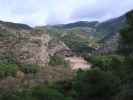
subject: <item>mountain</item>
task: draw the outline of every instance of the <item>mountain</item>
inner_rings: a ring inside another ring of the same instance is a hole
[[[81,21],[73,23],[72,23],[60,25],[55,25],[54,27],[58,28],[62,28],[66,29],[78,27],[95,27],[98,22],[96,21],[91,22],[85,21]]]
[[[85,58],[90,57],[91,54],[96,53],[109,53],[116,50],[119,37],[119,30],[125,25],[126,21],[125,15],[103,22],[91,21],[93,22],[81,21],[77,22],[68,24],[56,25],[52,26],[48,26],[34,27],[34,28],[24,24],[15,23],[0,21],[0,64],[5,65],[13,64],[17,65],[17,71],[25,73],[35,73],[37,68],[41,69],[41,70],[36,77],[36,79],[34,80],[40,81],[51,80],[58,80],[62,79],[67,76],[72,76],[73,72],[71,68],[72,67],[65,67],[70,65],[69,64],[69,63],[65,61],[65,58],[70,57],[74,57],[72,58],[79,57],[84,59]],[[59,77],[62,76],[62,78]]]
[[[5,55],[8,56],[13,56],[16,62],[19,63],[27,63],[43,65],[43,66],[47,64],[49,60],[49,57],[62,50],[69,50],[77,54],[82,56],[90,53],[98,49],[99,47],[99,51],[105,51],[101,49],[104,47],[100,45],[102,44],[107,51],[109,51],[105,48],[113,44],[112,40],[117,40],[118,35],[117,34],[121,28],[125,25],[126,21],[125,15],[103,22],[92,21],[94,22],[81,21],[73,23],[60,25],[48,26],[37,27],[33,28],[27,25],[23,24],[7,22],[0,21],[0,48],[1,46],[0,54],[1,62],[3,59],[3,57],[6,58]]]
[[[10,28],[10,29],[23,30],[21,29],[27,30],[31,30],[33,28],[25,24],[16,23],[8,22],[0,21],[0,27]]]
[[[47,64],[49,60],[49,56],[61,49],[63,49],[67,48],[63,43],[54,41],[53,38],[49,36],[49,35],[45,29],[41,30],[43,29],[35,28],[31,28],[30,26],[23,24],[19,24],[6,22],[0,21],[0,48],[1,46],[0,53],[0,62],[3,63],[8,63],[8,62],[20,64],[36,64],[42,66],[48,65]],[[54,46],[51,47],[51,43],[52,43],[54,42]],[[56,51],[56,46],[58,46],[58,48]],[[60,49],[59,47],[58,45],[60,45]],[[49,52],[50,51],[52,52]]]
[[[99,24],[97,27],[97,29],[98,33],[96,34],[100,34],[104,36],[100,41],[99,39],[99,43],[103,45],[95,52],[104,53],[108,53],[115,52],[117,49],[118,47],[119,37],[120,39],[119,32],[125,25],[126,27],[127,22],[126,24],[126,16],[124,15],[122,16],[121,16],[117,18],[112,19]]]
[[[124,26],[126,22],[126,18],[125,15],[122,15],[122,16],[115,18],[102,22],[94,21],[90,22],[86,21],[81,21],[73,23],[66,24],[60,25],[56,25],[52,27],[66,30],[78,29],[82,32],[88,34],[88,36],[95,36],[93,37],[100,39],[98,40],[103,39],[103,40],[109,38],[110,36],[115,34],[115,33],[119,32],[119,31],[123,26],[123,24]]]
[[[12,76],[15,77],[19,77],[19,81],[20,79],[24,79],[26,81],[32,80],[32,82],[40,82],[63,80],[65,78],[71,78],[73,75],[73,73],[70,67],[65,67],[69,65],[68,64],[64,59],[64,52],[61,52],[66,50],[69,51],[67,54],[71,53],[71,49],[68,48],[65,43],[60,40],[57,39],[50,35],[49,35],[48,31],[44,28],[43,29],[38,27],[32,28],[30,26],[22,24],[10,23],[5,22],[4,24],[3,20],[0,24],[0,68],[2,68],[2,72],[4,70],[8,71],[8,73],[15,73],[16,76]],[[34,74],[37,73],[36,77],[35,78]],[[8,76],[10,76],[10,74],[5,74]],[[30,77],[28,76],[29,74],[30,76]],[[60,55],[59,57],[57,56]],[[15,67],[16,69],[13,68]]]
[[[116,45],[113,45],[115,41],[116,42],[119,38],[119,34],[120,29],[126,25],[126,17],[127,16],[123,15],[122,16],[115,18],[102,22],[95,21],[89,22],[85,21],[81,21],[73,23],[59,25],[49,26],[45,26],[45,27],[48,31],[48,33],[54,37],[55,37],[62,41],[71,49],[75,52],[77,52],[81,54],[83,53],[83,54],[87,52],[91,53],[91,52],[96,50],[96,52],[109,52],[114,51],[117,47],[117,42]],[[82,48],[81,46],[82,44]],[[100,49],[97,49],[98,48]]]
[[[96,28],[96,29],[98,33],[96,34],[100,34],[101,32],[101,35],[105,36],[103,37],[103,41],[105,41],[112,37],[114,35],[119,32],[122,27],[125,26],[126,22],[126,18],[124,14],[123,16],[121,16],[117,18],[112,19],[98,24]]]
[[[57,28],[53,27],[44,27],[46,28],[48,33],[50,36],[62,41],[66,46],[78,55],[79,54],[83,55],[81,54],[83,54],[92,52],[97,45],[96,44],[96,39],[91,36],[87,36],[89,35],[87,34],[81,30],[80,29],[80,28],[64,29]],[[43,26],[42,28],[44,28]]]

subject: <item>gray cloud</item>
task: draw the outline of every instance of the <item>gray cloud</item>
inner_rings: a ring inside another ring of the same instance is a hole
[[[71,16],[72,19],[80,19],[78,20],[84,19],[82,20],[86,19],[90,20],[94,19],[92,20],[97,20],[101,21],[116,17],[117,17],[125,13],[133,8],[133,1],[131,0],[122,0],[124,1],[118,0],[114,2],[114,0],[95,0],[95,3],[91,4],[93,5],[85,4],[84,4],[80,6],[76,9],[73,12]]]
[[[133,9],[133,0],[90,0],[25,0],[27,1],[21,0],[0,0],[0,20],[11,21],[15,22],[24,23],[31,25],[37,25],[56,24],[66,23],[70,22],[82,20],[95,20],[102,21],[111,18],[119,16],[123,14],[129,10]]]

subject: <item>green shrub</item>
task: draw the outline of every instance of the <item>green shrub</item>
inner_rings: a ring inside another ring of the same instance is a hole
[[[124,84],[121,88],[121,90],[116,96],[114,100],[132,100],[133,98],[133,81],[127,84]]]
[[[64,95],[55,89],[53,89],[43,85],[42,86],[40,85],[38,86],[37,86],[33,88],[32,87],[31,93],[32,91],[32,96],[38,100],[65,100]]]
[[[69,63],[68,62],[63,59],[65,58],[55,55],[50,57],[49,65],[54,66],[63,65],[64,67],[68,67],[69,65]]]
[[[114,73],[112,74],[114,74],[118,76],[123,80],[127,75],[126,76],[127,72],[127,64],[126,66],[125,62],[126,64],[125,57],[117,55],[99,55],[101,56],[97,56],[91,59],[92,64],[93,62],[94,68],[99,68],[104,71],[109,71]]]
[[[116,69],[116,66],[120,66],[124,64],[122,63],[126,62],[123,60],[125,60],[123,56],[113,55],[98,55],[100,56],[96,56],[91,59],[91,63],[92,62],[94,66],[97,66],[101,69],[106,71],[109,70],[110,67],[110,69],[114,66]]]
[[[0,64],[0,77],[3,78],[9,76],[15,76],[17,71],[17,65],[15,64]]]
[[[28,74],[29,73],[34,74],[38,72],[40,67],[38,65],[34,64],[25,64],[21,65],[21,68],[20,68],[24,73]]]
[[[119,78],[114,75],[113,74],[109,72],[105,72],[98,69],[91,69],[93,70],[85,71],[79,71],[78,74],[77,78],[73,85],[77,93],[77,99],[75,100],[110,100],[110,98],[114,96],[118,91],[119,93],[119,88],[120,82]]]
[[[33,98],[31,94],[31,92],[26,89],[27,90],[21,89],[21,91],[18,90],[20,89],[16,89],[16,91],[12,91],[12,89],[10,92],[8,91],[5,92],[5,91],[1,93],[0,98],[0,100],[37,100]]]

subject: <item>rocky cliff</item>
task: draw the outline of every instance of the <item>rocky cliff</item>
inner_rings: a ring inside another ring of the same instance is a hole
[[[60,50],[67,48],[63,42],[59,41],[59,42],[48,35],[46,30],[44,29],[35,28],[33,29],[25,26],[25,27],[20,25],[18,29],[18,27],[13,28],[14,23],[10,23],[10,27],[7,23],[2,22],[2,24],[0,24],[0,48],[1,46],[0,53],[0,62],[3,63],[14,63],[14,62],[18,64],[36,64],[41,66],[45,66],[48,64],[49,60],[49,56],[52,55]]]

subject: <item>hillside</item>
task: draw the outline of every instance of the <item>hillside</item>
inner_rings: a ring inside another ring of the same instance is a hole
[[[70,67],[66,67],[64,66],[68,64],[63,60],[64,58],[54,56],[57,52],[58,52],[62,50],[68,50],[69,48],[60,40],[55,39],[55,38],[50,36],[47,32],[47,30],[38,28],[32,28],[26,25],[12,23],[2,22],[2,24],[0,26],[0,48],[1,46],[0,53],[0,70],[1,68],[2,72],[0,72],[0,77],[4,77],[5,78],[11,76],[16,79],[17,78],[18,78],[17,83],[19,80],[24,81],[20,84],[24,84],[27,81],[35,82],[35,83],[39,81],[41,82],[50,81],[55,81],[63,79],[69,77],[69,78],[73,76],[73,73]],[[58,60],[53,59],[53,57],[54,57]],[[11,27],[8,25],[9,23],[11,26]],[[36,77],[33,75],[36,74]],[[58,76],[62,76],[62,78],[60,77]],[[1,82],[1,78],[0,80]]]
[[[0,27],[1,27],[5,28],[3,27],[16,30],[31,30],[33,28],[25,24],[16,23],[8,22],[0,21]]]
[[[105,40],[107,39],[116,33],[124,26],[126,22],[126,18],[125,15],[123,15],[117,18],[111,19],[110,19],[106,21],[102,22],[95,21],[89,22],[85,21],[81,21],[73,23],[58,25],[52,26],[52,27],[61,29],[65,30],[69,30],[78,29],[84,34],[88,34],[88,36],[92,36],[99,39],[100,41],[100,39]]]
[[[92,22],[84,21],[81,21],[73,23],[58,25],[53,26],[57,28],[62,28],[66,29],[78,27],[92,27],[92,28],[96,26],[97,23],[98,25],[98,22],[96,21]]]
[[[102,40],[103,41],[105,41],[109,39],[110,37],[111,39],[113,35],[117,34],[120,30],[121,29],[125,26],[126,22],[126,18],[125,15],[121,16],[117,18],[112,19],[98,24],[96,28],[97,28],[98,33],[96,33],[100,35],[100,32],[102,36],[103,35],[104,36]]]
[[[34,27],[34,28],[24,24],[13,23],[0,21],[0,91],[0,100],[128,100],[126,99],[132,100],[132,93],[133,65],[133,39],[132,41],[133,33],[133,10],[124,16],[123,16],[100,23],[98,22],[86,22],[82,21],[65,25],[48,26]],[[121,32],[119,30],[122,28]]]
[[[0,45],[2,49],[0,50],[1,60],[5,60],[2,58],[5,56],[9,56],[8,53],[13,56],[14,56],[17,63],[25,63],[38,64],[42,64],[42,65],[48,62],[48,59],[49,55],[53,55],[57,52],[61,50],[70,50],[78,55],[83,56],[87,54],[89,55],[90,53],[95,51],[98,47],[99,49],[96,51],[112,51],[113,48],[117,48],[113,45],[113,41],[117,41],[118,37],[117,32],[123,27],[126,22],[126,19],[124,15],[117,18],[116,18],[100,23],[96,21],[92,22],[82,21],[68,24],[51,26],[39,27],[33,28],[27,25],[14,23],[0,21]],[[42,56],[43,54],[44,52],[44,56]]]
[[[121,28],[122,29],[126,24],[126,19],[125,15],[122,15],[122,16],[102,22],[92,21],[93,22],[81,21],[73,23],[58,25],[50,26],[46,27],[49,31],[49,33],[54,33],[50,35],[53,35],[54,37],[58,36],[56,37],[60,39],[64,38],[63,39],[62,41],[66,43],[71,49],[75,48],[71,46],[71,43],[74,47],[74,44],[77,45],[70,40],[73,40],[77,42],[75,43],[81,42],[78,44],[86,45],[87,42],[90,51],[89,52],[90,54],[91,50],[94,51],[96,50],[94,49],[99,49],[95,52],[105,51],[106,52],[110,52],[114,51],[117,47],[117,44],[114,46],[113,47],[114,41],[117,41],[119,37],[118,35]],[[76,48],[77,51],[77,48],[81,48],[79,47]],[[89,51],[84,51],[87,52]],[[68,36],[68,40],[67,38]]]
[[[70,75],[73,73],[68,73],[70,69],[71,70],[69,64],[71,61],[69,63],[64,60],[68,58],[72,58],[76,57],[77,59],[81,59],[81,61],[86,62],[85,59],[91,56],[92,53],[106,53],[114,51],[117,46],[117,41],[119,37],[118,32],[120,28],[124,25],[125,21],[125,17],[121,15],[121,17],[113,19],[100,23],[96,21],[92,22],[82,21],[68,24],[51,26],[45,26],[37,27],[33,28],[27,25],[23,24],[7,22],[0,21],[0,48],[1,46],[0,53],[0,63],[3,64],[16,64],[17,66],[17,71],[21,71],[22,72],[26,70],[26,74],[27,72],[33,72],[38,68],[43,68],[52,74],[52,73],[56,73],[54,69],[52,72],[48,70],[50,69],[51,70],[53,65],[60,69],[58,70],[60,71],[62,70],[61,74],[63,74],[66,69],[66,74]],[[33,65],[40,66],[38,67],[33,66]],[[112,45],[115,43],[116,45]],[[68,66],[65,70],[66,66]],[[49,76],[48,72],[47,74],[47,75]],[[47,67],[46,69],[44,68]]]

